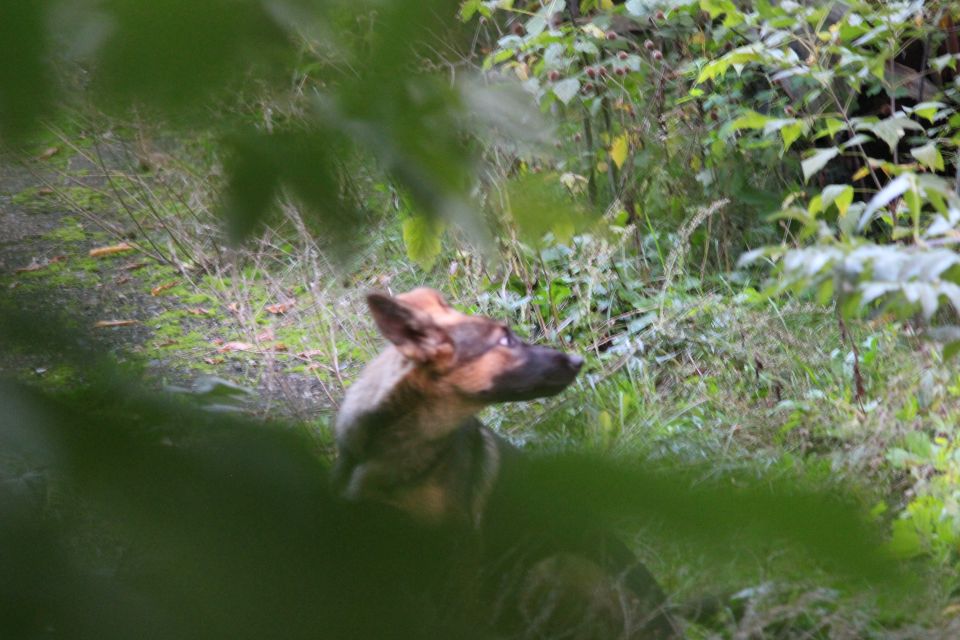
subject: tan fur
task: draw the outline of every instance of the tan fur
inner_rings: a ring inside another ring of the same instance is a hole
[[[345,497],[390,503],[414,515],[432,521],[467,518],[476,523],[482,511],[483,497],[491,491],[497,471],[495,436],[471,417],[492,401],[495,380],[506,372],[518,371],[533,348],[514,338],[504,324],[487,318],[462,314],[451,307],[438,292],[424,287],[392,297],[373,293],[368,299],[375,322],[390,343],[349,389],[334,426],[341,459],[337,475]],[[537,353],[548,352],[564,359],[563,353],[541,348]],[[467,444],[474,449],[460,452]]]

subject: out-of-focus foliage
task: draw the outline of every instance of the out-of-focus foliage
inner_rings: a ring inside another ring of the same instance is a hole
[[[184,130],[213,127],[220,132],[232,158],[226,165],[224,207],[236,239],[256,230],[277,196],[285,193],[305,203],[335,248],[349,246],[353,225],[365,223],[367,214],[342,186],[356,156],[370,161],[407,193],[422,215],[448,217],[468,226],[474,221],[466,194],[474,164],[465,133],[475,125],[465,119],[460,87],[424,70],[440,37],[446,37],[450,3],[340,2],[333,0],[251,0],[197,3],[174,0],[145,4],[120,0],[102,3],[43,0],[6,8],[3,23],[6,60],[0,81],[0,140],[12,147],[24,140],[56,103],[89,97],[107,113],[161,119]],[[492,99],[484,115],[486,122],[503,123],[516,116]],[[251,95],[264,102],[252,115],[240,105]]]
[[[48,394],[5,384],[0,390],[4,477],[0,524],[0,627],[14,637],[48,634],[75,637],[489,637],[470,592],[472,534],[422,529],[381,508],[344,506],[326,491],[326,467],[304,434],[208,416],[120,382],[109,364],[75,347],[76,335],[62,327],[11,316],[1,318],[0,339],[27,352],[48,348],[86,372],[86,384],[68,395]],[[441,216],[475,229],[482,226],[470,210],[477,128],[494,123],[521,148],[524,135],[543,129],[515,124],[517,100],[502,100],[479,84],[461,85],[427,71],[430,53],[455,10],[454,3],[390,1],[359,3],[282,0],[222,2],[45,2],[8,3],[0,17],[0,136],[14,147],[59,103],[82,91],[112,114],[145,113],[185,128],[218,128],[226,147],[224,209],[238,239],[257,229],[274,200],[290,194],[316,212],[321,230],[341,250],[363,237],[365,216],[343,185],[356,157],[375,162],[410,215],[403,229],[409,255],[427,269],[438,261]],[[643,292],[651,274],[681,288],[685,244],[698,244],[702,264],[730,265],[727,246],[697,228],[735,203],[722,228],[729,238],[746,229],[768,240],[764,225],[747,224],[781,203],[770,183],[816,177],[840,151],[833,144],[781,172],[756,173],[787,150],[822,139],[801,117],[768,130],[768,117],[786,101],[766,85],[747,114],[740,104],[765,74],[750,75],[766,59],[724,59],[765,32],[762,20],[782,31],[799,22],[786,4],[745,15],[732,3],[580,3],[597,11],[583,21],[556,20],[565,2],[533,3],[527,14],[511,4],[466,2],[462,18],[510,9],[523,19],[489,51],[488,66],[517,76],[545,109],[565,116],[560,159],[519,158],[509,166],[521,180],[504,191],[505,208],[542,247],[520,256],[559,277],[504,282],[505,299],[560,327],[597,313],[595,351],[629,359],[637,349],[634,338],[658,318]],[[726,477],[707,484],[702,473],[630,468],[577,457],[533,463],[525,484],[508,489],[516,512],[554,536],[651,519],[722,561],[735,544],[787,546],[807,553],[851,588],[859,578],[896,590],[896,571],[852,506],[832,495],[807,491],[789,478]],[[934,209],[953,229],[953,200],[929,174],[949,157],[927,139],[888,169],[911,184],[863,217],[863,229],[898,196],[915,192],[916,245]],[[575,202],[583,196],[594,205],[615,204],[602,218],[609,235],[576,236]],[[849,134],[889,138],[916,126],[851,119],[835,113]],[[843,216],[855,207],[850,190],[820,188],[817,215],[832,206]],[[244,111],[242,97],[266,94],[267,107]],[[732,87],[707,94],[694,84],[724,81]],[[632,43],[624,24],[650,37]],[[631,241],[658,263],[628,253]],[[691,207],[691,194],[716,206]],[[940,278],[950,271],[932,265],[929,276]]]
[[[70,637],[251,638],[267,636],[348,638],[426,638],[442,632],[465,638],[490,637],[489,612],[471,596],[471,588],[510,556],[509,546],[529,536],[574,544],[579,535],[597,528],[655,519],[700,549],[723,557],[733,544],[784,545],[802,550],[842,579],[895,588],[902,579],[870,528],[840,496],[808,492],[784,480],[739,478],[736,490],[727,481],[693,484],[697,469],[637,468],[581,457],[555,457],[529,462],[520,481],[502,489],[501,513],[489,538],[508,545],[476,557],[475,533],[416,526],[388,508],[342,504],[329,493],[327,472],[307,434],[275,426],[256,425],[197,410],[170,397],[151,395],[124,381],[109,363],[67,341],[57,341],[50,347],[89,368],[92,383],[67,394],[48,394],[5,382],[0,391],[5,410],[0,420],[4,460],[0,538],[4,551],[0,629],[15,638],[45,633]],[[35,348],[35,321],[7,316],[2,327],[4,339],[20,348]]]

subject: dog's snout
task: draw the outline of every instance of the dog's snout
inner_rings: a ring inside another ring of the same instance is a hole
[[[576,354],[567,354],[567,359],[569,367],[575,371],[579,371],[582,366],[585,360],[580,356]]]

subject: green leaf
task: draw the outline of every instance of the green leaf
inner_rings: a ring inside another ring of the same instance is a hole
[[[943,351],[943,357],[944,361],[949,361],[959,353],[960,353],[960,341],[954,341],[944,346]]]
[[[568,78],[558,82],[553,86],[552,90],[559,100],[565,104],[569,103],[571,99],[576,96],[580,88],[580,81],[575,78]]]
[[[701,9],[709,13],[710,17],[714,19],[722,15],[726,14],[723,24],[728,27],[734,26],[744,21],[743,15],[737,8],[731,0],[700,0],[699,4]]]
[[[912,109],[912,113],[927,120],[932,123],[934,120],[940,108],[946,106],[940,102],[932,101],[930,102],[924,102],[917,105]]]
[[[48,49],[48,40],[46,30],[48,4],[37,0],[17,2],[6,2],[0,12],[0,73],[0,143],[19,143],[34,127],[41,117],[46,115],[52,104],[52,80],[47,61],[52,54]]]
[[[616,138],[611,146],[609,153],[611,160],[614,162],[618,169],[622,168],[627,156],[629,148],[627,137],[627,134],[622,134]]]
[[[865,123],[862,127],[871,131],[878,137],[886,142],[892,153],[903,136],[904,136],[907,129],[918,130],[923,131],[923,127],[914,121],[902,115],[893,116],[875,123]]]
[[[780,134],[783,140],[784,147],[782,151],[786,152],[797,139],[804,133],[806,126],[803,121],[797,121],[792,124],[784,125],[780,130]]]
[[[415,215],[404,220],[402,226],[402,234],[408,257],[425,271],[429,271],[434,265],[442,250],[442,244],[443,224],[437,221],[421,215]]]
[[[801,162],[805,183],[812,176],[821,170],[828,162],[839,154],[839,149],[835,147],[820,149],[814,155]]]
[[[747,112],[729,123],[728,127],[730,131],[735,131],[743,129],[764,129],[769,121],[773,120],[768,117],[751,110],[748,110]]]
[[[727,70],[731,63],[723,58],[721,58],[709,62],[703,67],[697,77],[696,85],[723,75]]]
[[[467,0],[462,3],[459,14],[461,21],[466,22],[468,21],[483,7],[482,0]]]
[[[927,144],[910,150],[910,154],[924,165],[933,170],[938,171],[943,171],[945,166],[943,158],[934,141]]]
[[[873,197],[862,214],[858,226],[858,230],[862,230],[872,219],[874,213],[910,189],[913,183],[910,175],[904,174],[891,181]]]
[[[852,202],[854,194],[854,188],[850,185],[833,184],[826,187],[822,193],[823,207],[825,208],[832,204],[836,206],[841,215],[845,215],[849,206]]]

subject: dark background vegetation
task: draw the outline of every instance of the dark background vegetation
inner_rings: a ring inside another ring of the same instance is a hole
[[[661,2],[342,2],[313,0],[104,2],[6,2],[0,15],[0,138],[4,146],[0,200],[7,239],[0,248],[0,632],[11,637],[494,637],[469,601],[443,589],[462,568],[469,536],[415,526],[385,509],[341,504],[329,494],[330,422],[343,389],[378,348],[361,300],[365,290],[435,286],[465,311],[506,319],[526,338],[580,351],[589,361],[580,381],[555,401],[494,408],[483,418],[539,461],[508,497],[534,517],[542,511],[571,532],[603,524],[629,542],[676,602],[722,593],[720,617],[687,627],[690,637],[952,637],[956,632],[960,515],[956,351],[960,269],[954,247],[960,215],[957,10],[950,2],[746,3],[713,0]]]

